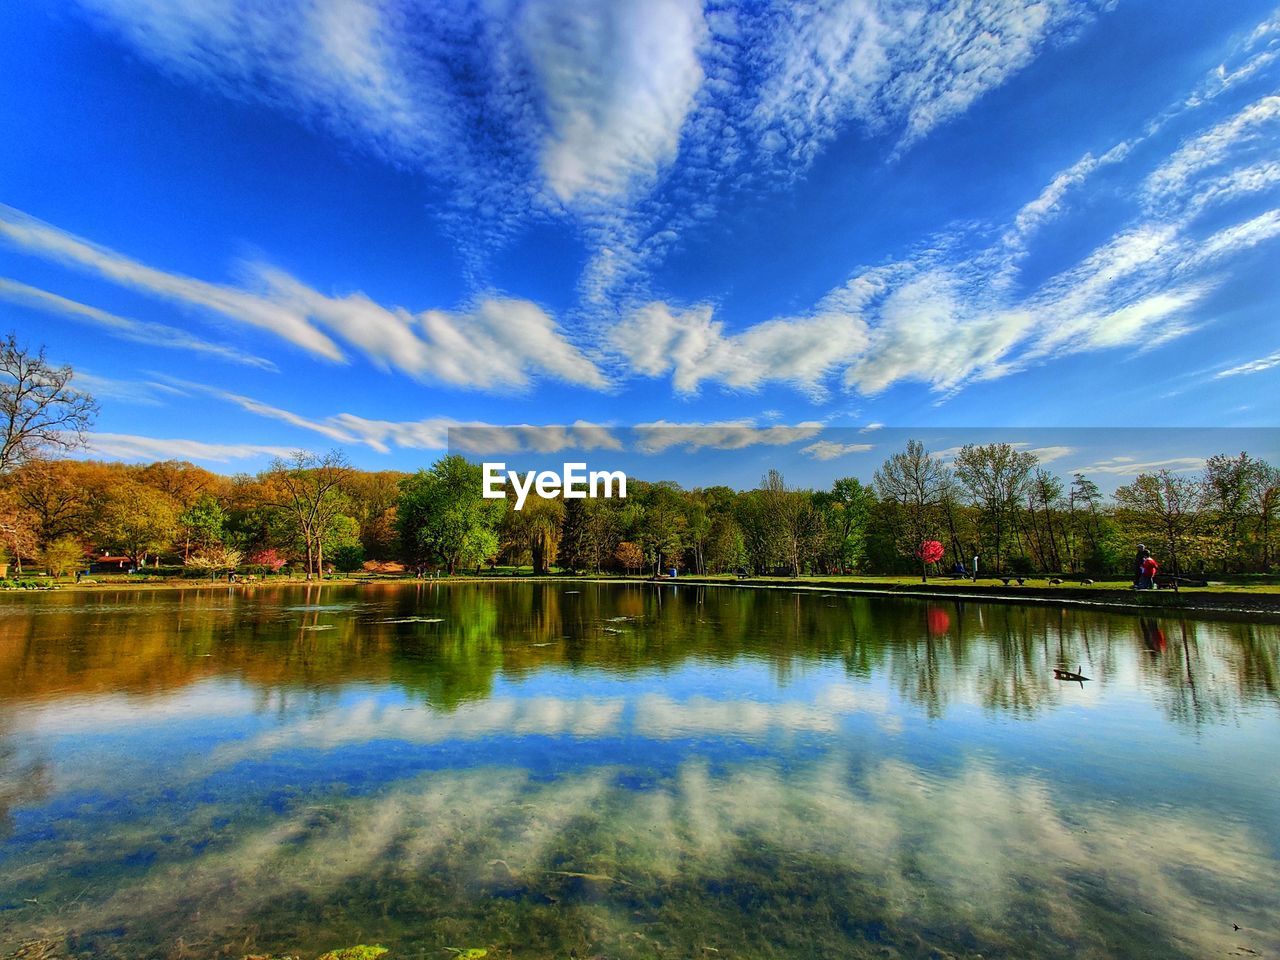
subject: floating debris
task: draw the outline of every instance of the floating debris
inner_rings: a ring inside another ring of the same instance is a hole
[[[443,618],[435,618],[412,616],[408,617],[383,619],[377,622],[384,623],[400,624],[411,623],[438,623],[443,622]]]
[[[1055,679],[1082,682],[1092,679],[1082,675],[1079,671],[1082,669],[1082,665],[1078,665],[1077,671],[1073,672],[1063,668],[1054,668],[1054,673]]]

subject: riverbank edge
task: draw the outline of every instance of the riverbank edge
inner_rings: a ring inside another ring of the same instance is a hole
[[[691,576],[672,579],[637,581],[668,585],[692,585],[812,591],[860,595],[906,597],[916,599],[1066,606],[1081,608],[1166,615],[1178,613],[1210,614],[1280,622],[1280,595],[1209,592],[1086,590],[1076,588],[1028,585],[1008,588],[943,582],[914,585],[890,584],[852,584],[847,581],[800,580],[795,582],[749,578],[731,581]],[[582,583],[585,578],[580,578],[568,578]]]
[[[555,574],[517,577],[460,575],[440,580],[348,577],[316,581],[294,580],[263,580],[233,584],[203,580],[182,580],[136,583],[60,584],[59,593],[152,592],[169,590],[214,589],[227,590],[311,586],[315,587],[411,584],[438,586],[453,583],[484,583],[645,584],[657,587],[691,586],[785,590],[948,601],[1043,605],[1169,616],[1178,613],[1280,622],[1280,593],[1247,593],[1204,590],[1176,592],[1084,589],[1075,587],[1027,585],[1012,587],[945,581],[911,584],[819,579],[787,580],[758,578],[730,579],[695,576],[656,579],[650,578]],[[23,595],[27,591],[5,591],[9,594]]]

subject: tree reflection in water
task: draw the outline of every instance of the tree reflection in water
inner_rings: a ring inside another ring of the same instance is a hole
[[[220,950],[305,951],[377,939],[412,957],[476,943],[519,956],[784,956],[1207,956],[1238,942],[1264,955],[1277,950],[1276,776],[1260,757],[1277,733],[1277,627],[1256,624],[1128,617],[1080,610],[754,590],[549,583],[298,588],[48,596],[0,604],[0,874],[0,947],[43,935],[75,952],[123,956],[176,954],[179,940]],[[1083,664],[1089,685],[1055,682],[1052,667]],[[1245,926],[1244,941],[1224,939],[1230,920]]]

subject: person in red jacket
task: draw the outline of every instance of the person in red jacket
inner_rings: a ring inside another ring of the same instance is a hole
[[[1153,589],[1155,585],[1154,581],[1159,568],[1158,562],[1149,554],[1142,560],[1142,573],[1139,583],[1139,589]]]

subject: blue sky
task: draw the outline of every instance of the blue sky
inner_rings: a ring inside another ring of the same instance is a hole
[[[189,458],[223,471],[256,470],[278,450],[340,446],[361,467],[414,468],[435,459],[456,424],[574,425],[565,441],[618,460],[625,446],[638,474],[701,483],[700,464],[719,447],[751,451],[739,470],[707,471],[744,485],[775,461],[809,483],[872,469],[909,432],[938,431],[940,450],[969,426],[1003,426],[1002,438],[1055,450],[1061,470],[1168,462],[1183,470],[1217,449],[1206,431],[1159,431],[1138,451],[1132,433],[1081,432],[1100,427],[1272,427],[1280,357],[1280,10],[1267,3],[1004,0],[717,4],[686,0],[500,0],[470,4],[215,0],[16,0],[0,8],[0,301],[5,326],[72,366],[103,407],[88,453],[120,459]],[[691,423],[693,461],[618,440],[628,426]],[[532,457],[560,453],[554,440],[511,435]]]

